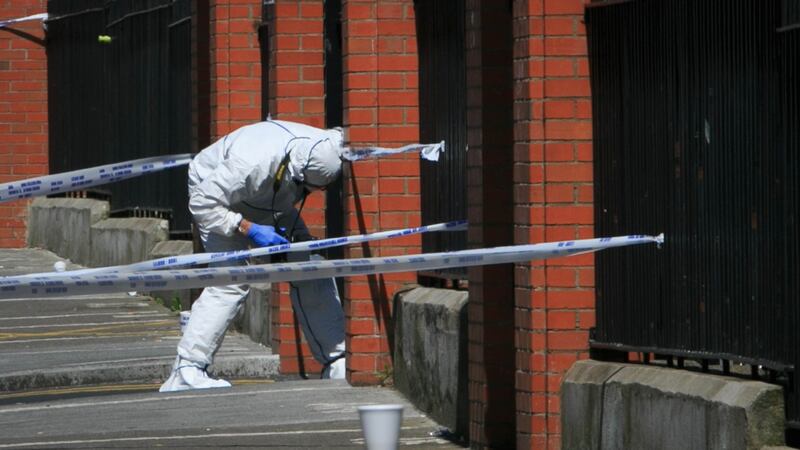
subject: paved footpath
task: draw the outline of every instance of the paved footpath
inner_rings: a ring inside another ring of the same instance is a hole
[[[353,388],[342,380],[293,380],[289,381],[235,384],[233,388],[165,394],[150,391],[111,394],[100,391],[70,398],[44,394],[38,400],[18,403],[21,399],[0,395],[0,449],[51,448],[238,448],[363,448],[364,442],[356,407],[369,404],[403,404],[405,408],[399,448],[461,448],[451,442],[431,435],[439,429],[435,423],[418,412],[393,390],[382,388]]]
[[[230,448],[363,448],[364,444],[356,406],[370,404],[404,404],[401,448],[461,448],[454,443],[434,436],[440,427],[418,411],[392,388],[355,388],[340,380],[314,380],[280,379],[277,356],[242,334],[229,331],[211,372],[229,378],[234,384],[233,388],[163,394],[156,391],[168,374],[174,359],[179,332],[177,314],[143,296],[117,295],[79,296],[57,299],[22,299],[0,300],[0,448]],[[0,250],[0,276],[51,271],[59,256],[37,249]]]

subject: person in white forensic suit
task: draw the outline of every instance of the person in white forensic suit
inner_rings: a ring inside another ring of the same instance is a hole
[[[340,129],[324,130],[297,123],[268,120],[237,129],[200,152],[188,166],[189,208],[206,252],[220,252],[246,249],[251,246],[267,246],[288,243],[284,235],[304,240],[311,237],[295,206],[299,202],[301,206],[308,192],[323,189],[341,175],[343,137]],[[222,343],[226,331],[247,297],[249,290],[247,285],[206,287],[192,306],[190,318],[177,348],[177,357],[170,376],[159,389],[163,392],[232,386],[228,381],[213,378],[206,373]],[[324,366],[322,378],[345,378],[344,316],[334,279],[325,279],[291,283],[292,304],[314,358]]]

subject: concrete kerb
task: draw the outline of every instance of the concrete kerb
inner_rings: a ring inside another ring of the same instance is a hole
[[[640,365],[603,362],[589,360],[576,362],[565,377],[561,388],[562,442],[565,448],[649,448],[653,449],[694,448],[760,449],[765,446],[779,446],[784,444],[784,410],[782,388],[768,383],[674,369]]]
[[[6,392],[63,387],[95,385],[118,383],[131,383],[136,384],[161,382],[169,376],[173,362],[172,358],[164,358],[160,360],[148,362],[130,363],[123,366],[117,365],[112,365],[85,367],[77,367],[73,369],[41,370],[29,371],[0,375],[0,390]]]
[[[16,392],[26,390],[123,383],[139,384],[146,383],[161,383],[170,375],[174,359],[170,357],[151,361],[128,363],[124,365],[115,364],[67,369],[27,371],[0,375],[0,392]],[[256,356],[217,357],[214,364],[209,367],[209,372],[218,377],[227,378],[264,378],[277,379],[279,371],[279,359],[277,355],[260,355]]]

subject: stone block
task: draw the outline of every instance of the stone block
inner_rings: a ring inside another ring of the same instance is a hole
[[[670,449],[700,449],[715,448],[738,449],[759,449],[765,446],[779,446],[784,444],[784,403],[782,387],[762,382],[664,367],[592,361],[580,361],[573,366],[564,378],[562,389],[562,441],[564,448],[611,449],[627,448]]]
[[[157,243],[169,239],[168,221],[162,219],[146,218],[109,218],[94,224],[91,228],[91,257],[90,266],[97,267],[120,265],[125,265],[149,259],[151,252]]]
[[[467,312],[468,292],[460,291],[419,287],[397,293],[395,297],[394,374],[395,387],[401,392],[417,407],[439,423],[462,435],[468,434]]]
[[[39,197],[32,201],[29,208],[27,246],[46,249],[77,264],[86,265],[91,264],[91,226],[107,218],[109,213],[109,203],[104,201],[76,198],[47,198]]]
[[[564,449],[599,449],[602,433],[602,408],[604,384],[612,375],[621,370],[622,366],[589,360],[575,362],[563,379],[560,393],[561,397],[562,427],[562,444]]]

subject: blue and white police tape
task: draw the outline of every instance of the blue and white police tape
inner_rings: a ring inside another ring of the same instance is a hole
[[[343,158],[349,161],[357,161],[369,158],[379,157],[392,155],[415,151],[420,151],[420,159],[436,162],[439,158],[439,154],[445,150],[445,140],[439,143],[433,144],[411,144],[398,148],[369,147],[365,148],[345,148],[342,154]]]
[[[663,234],[656,237],[637,235],[502,247],[404,256],[275,264],[199,269],[139,272],[127,274],[89,275],[77,276],[57,275],[35,280],[0,280],[0,299],[38,298],[121,292],[184,289],[265,282],[299,281],[324,278],[426,270],[510,263],[574,255],[618,247],[654,243],[660,245],[664,240]]]
[[[43,21],[48,19],[48,13],[40,13],[24,17],[4,20],[0,20],[0,28],[3,28],[13,24],[28,21],[38,20]]]
[[[118,181],[174,167],[186,165],[191,161],[192,154],[176,154],[140,159],[39,177],[0,184],[0,202],[73,191],[85,189]]]
[[[0,202],[9,201],[86,189],[170,168],[186,165],[191,161],[192,154],[177,154],[140,159],[39,177],[26,179],[0,184]],[[438,153],[444,150],[444,141],[438,144],[413,144],[397,149],[392,149],[376,147],[361,149],[354,149],[346,148],[342,157],[353,162],[369,158],[375,158],[413,151],[421,151],[421,158],[433,161],[438,161]]]
[[[6,281],[16,279],[46,278],[55,275],[68,276],[119,273],[123,273],[183,267],[204,264],[229,262],[257,257],[283,253],[315,251],[329,248],[400,237],[430,232],[443,232],[462,231],[466,230],[468,224],[466,220],[442,223],[425,226],[342,237],[332,238],[244,250],[210,253],[205,253],[167,257],[124,265],[84,269],[65,272],[54,272],[31,274],[8,277],[0,277],[0,281]]]

